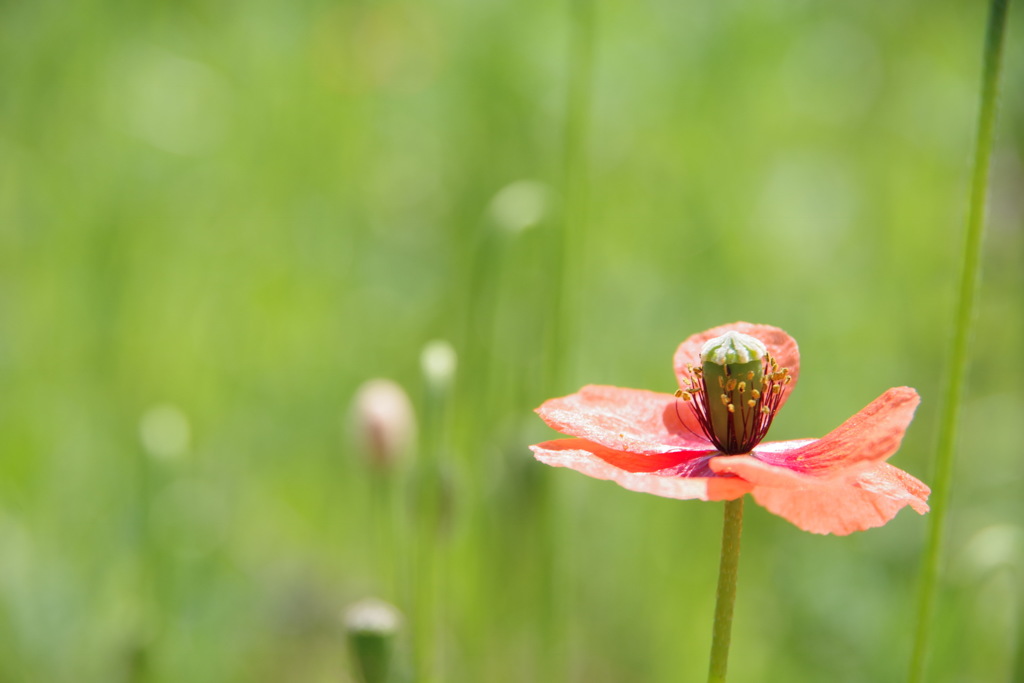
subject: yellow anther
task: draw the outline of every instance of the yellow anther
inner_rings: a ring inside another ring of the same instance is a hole
[[[766,415],[769,414],[770,411],[768,407],[766,406],[762,406],[761,411],[761,413]]]
[[[792,380],[792,376],[787,375],[785,378],[784,384],[789,384]]]
[[[681,398],[686,402],[690,401],[692,398],[691,394],[687,392],[681,392]]]
[[[759,399],[761,394],[760,393],[757,389],[753,389],[751,393],[752,398],[756,400],[757,399]]]
[[[772,389],[772,393],[775,394],[779,394],[781,391],[781,387],[778,385],[773,385]]]
[[[746,382],[742,381],[738,383],[738,389],[740,393],[744,393],[746,389]]]
[[[735,390],[737,383],[735,379],[730,378],[725,386],[726,391],[731,392]]]
[[[752,408],[756,406],[757,402],[758,401],[752,400],[748,400],[747,403],[748,406]]]
[[[719,386],[724,389],[725,385],[724,380],[722,376],[719,376],[718,379]]]
[[[729,398],[727,395],[723,394],[720,397],[721,401],[723,405],[729,405]]]
[[[728,402],[727,406],[729,413],[733,413],[735,412],[735,408],[734,404]]]
[[[748,380],[746,381],[752,381],[754,377],[754,371],[748,371],[746,379]]]
[[[680,389],[681,390],[676,390],[675,394],[675,397],[679,398],[683,396],[684,392]]]

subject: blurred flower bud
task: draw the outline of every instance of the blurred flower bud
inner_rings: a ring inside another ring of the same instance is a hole
[[[410,452],[415,439],[416,422],[411,403],[405,391],[395,382],[385,379],[374,379],[366,382],[357,390],[351,416],[356,439],[372,463],[379,467],[386,468],[393,466]]]
[[[457,367],[457,355],[451,344],[443,340],[433,340],[424,347],[420,359],[422,371],[431,390],[443,390],[450,386]]]
[[[548,188],[544,183],[533,180],[520,180],[508,184],[496,193],[489,205],[489,213],[497,225],[512,233],[518,233],[541,222],[548,212],[550,201]]]
[[[144,449],[153,457],[164,460],[170,460],[184,455],[189,449],[191,437],[190,425],[187,418],[179,408],[170,404],[161,404],[150,407],[140,418],[139,429],[139,436]]]
[[[1024,529],[1016,525],[1008,523],[1001,523],[985,527],[974,533],[966,543],[959,559],[953,567],[956,572],[963,575],[965,582],[977,582],[1001,568],[1015,568],[1024,566]]]
[[[394,654],[394,642],[401,623],[401,617],[397,609],[385,602],[374,599],[365,599],[350,606],[345,612],[343,619],[349,647],[357,674],[364,683],[385,683],[389,680]]]

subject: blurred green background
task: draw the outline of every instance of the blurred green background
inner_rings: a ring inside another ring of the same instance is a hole
[[[535,463],[526,446],[554,436],[531,411],[545,399],[597,382],[673,392],[672,351],[689,334],[739,319],[778,325],[798,339],[803,355],[801,382],[769,438],[820,436],[891,386],[914,385],[924,400],[895,463],[929,482],[961,249],[986,3],[980,2],[603,2],[482,1],[66,3],[42,0],[0,6],[0,681],[354,681],[338,615],[368,594],[391,600],[407,615],[400,650],[405,678],[449,682],[657,682],[702,680],[707,668],[722,505],[659,499]],[[1014,362],[1024,346],[1024,36],[1019,6],[1011,17],[974,351],[964,412],[945,575],[929,681],[1010,681],[1022,675],[1024,372]],[[749,504],[731,662],[733,681],[902,681],[909,657],[919,562],[928,521],[905,509],[889,526],[844,538],[812,536]],[[417,414],[419,439],[408,459],[388,472],[374,471],[353,437],[351,401],[359,385],[386,376],[405,386]],[[431,339],[449,342],[459,361],[449,388],[424,381],[419,355]]]

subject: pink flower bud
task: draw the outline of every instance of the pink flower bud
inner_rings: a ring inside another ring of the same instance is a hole
[[[416,434],[416,421],[411,403],[405,391],[395,382],[385,379],[372,379],[360,386],[354,399],[351,418],[355,438],[359,446],[374,465],[383,468],[391,468],[412,450]]]

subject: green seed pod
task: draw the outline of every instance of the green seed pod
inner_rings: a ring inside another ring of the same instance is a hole
[[[354,604],[345,612],[344,621],[350,652],[360,679],[364,683],[386,683],[390,680],[393,667],[394,644],[401,620],[398,611],[388,603],[373,599],[367,599]]]
[[[713,440],[722,452],[731,454],[741,452],[758,420],[754,412],[758,406],[757,399],[764,390],[764,359],[769,355],[765,345],[756,338],[729,330],[725,335],[710,340],[702,347],[701,355],[704,383],[707,393],[707,403]]]

